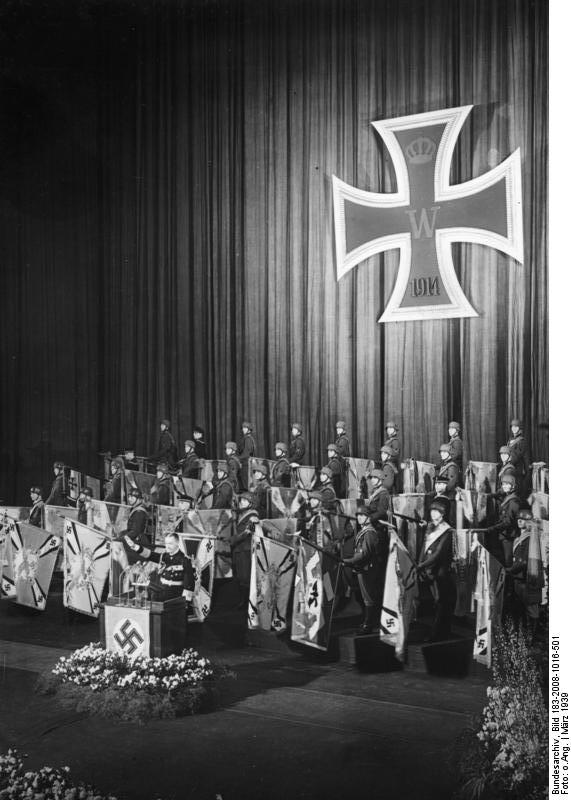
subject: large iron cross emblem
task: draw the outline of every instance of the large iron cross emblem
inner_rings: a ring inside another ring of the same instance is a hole
[[[459,133],[473,106],[463,106],[372,123],[387,147],[395,168],[397,185],[396,193],[376,193],[354,188],[332,175],[338,281],[362,261],[376,254],[395,249],[400,250],[400,264],[392,295],[379,322],[479,316],[461,290],[454,268],[452,253],[452,242],[468,242],[492,247],[523,263],[523,237],[520,153],[518,149],[499,165],[478,177],[460,184],[449,184],[452,157]]]

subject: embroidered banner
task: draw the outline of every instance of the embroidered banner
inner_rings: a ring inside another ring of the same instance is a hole
[[[304,490],[309,491],[316,481],[316,468],[313,466],[302,466],[292,469],[293,481],[298,488]]]
[[[456,605],[454,614],[460,617],[464,616],[472,611],[472,593],[476,576],[476,563],[474,553],[478,545],[477,533],[471,530],[462,529],[453,531],[453,550],[454,554],[452,568],[455,574],[456,590]]]
[[[126,529],[131,506],[111,503],[100,500],[93,500],[92,504],[93,508],[93,527],[100,531],[105,532],[109,537],[114,533],[119,534]]]
[[[209,510],[190,510],[184,518],[183,532],[190,533],[200,537],[209,537],[215,544],[215,578],[227,578],[232,577],[232,569],[231,550],[229,541],[234,529],[234,519],[231,511],[224,509],[213,509]]]
[[[131,488],[138,488],[146,502],[149,502],[150,498],[151,489],[156,479],[155,475],[139,471],[131,470],[125,470],[125,478],[126,492],[128,493]]]
[[[416,567],[408,551],[396,533],[391,530],[380,624],[380,640],[395,647],[395,656],[401,661],[405,659],[407,637],[410,624],[415,614],[418,591],[416,579]]]
[[[413,494],[418,493],[425,494],[433,491],[436,469],[435,465],[428,462],[419,461],[413,458],[409,458],[404,461],[404,465],[402,473],[403,489],[403,494]]]
[[[98,618],[104,587],[110,570],[110,540],[101,532],[66,518],[64,536],[64,588],[63,605],[82,614]]]
[[[328,553],[319,549],[306,540],[301,540],[298,552],[297,568],[295,580],[291,640],[321,650],[328,650],[335,599],[341,566],[339,560]]]
[[[465,471],[465,489],[483,494],[489,494],[495,492],[496,488],[497,474],[497,463],[476,461],[470,460]]]
[[[464,520],[468,525],[476,527],[486,527],[490,522],[492,515],[493,504],[490,502],[492,498],[489,494],[483,494],[473,490],[456,488],[456,496],[460,498],[461,507]]]
[[[46,505],[44,508],[45,516],[45,530],[63,540],[65,532],[65,523],[67,519],[73,520],[77,520],[77,509],[69,507],[53,506]]]
[[[280,629],[285,628],[286,612],[293,579],[296,561],[296,553],[291,547],[281,542],[266,537],[257,532],[252,535],[252,549],[251,572],[248,612],[248,628],[255,629],[271,630],[277,621]]]
[[[396,512],[392,521],[396,528],[399,537],[404,544],[413,560],[417,560],[421,542],[421,529],[419,524],[424,518],[424,514],[426,497],[425,494],[415,493],[395,495],[392,498],[393,512]],[[404,519],[396,514],[402,515],[410,519]]]
[[[479,543],[475,551],[475,558],[477,562],[477,569],[476,584],[473,593],[473,601],[476,606],[476,632],[473,651],[474,660],[491,667],[492,660],[493,640],[493,628],[501,619],[505,578],[505,570],[496,558]]]
[[[215,539],[204,536],[181,534],[181,542],[187,555],[192,559],[195,576],[195,586],[191,606],[192,612],[188,622],[203,622],[210,612],[212,602],[213,586],[215,570]]]
[[[549,490],[549,470],[545,462],[535,462],[531,464],[532,476],[532,492],[546,494]]]
[[[272,487],[269,492],[270,502],[270,518],[287,518],[299,516],[306,502],[307,493],[295,488]]]
[[[346,476],[347,480],[347,499],[356,500],[362,497],[361,484],[362,480],[367,480],[367,476],[375,467],[375,461],[370,459],[350,458],[344,458],[347,468]]]
[[[5,542],[5,563],[1,580],[2,594],[18,604],[30,607],[41,611],[45,610],[48,593],[61,541],[58,537],[50,534],[43,530],[25,523],[11,521],[8,527]]]
[[[534,518],[545,520],[549,520],[549,495],[545,493],[536,492],[531,494],[531,507]]]

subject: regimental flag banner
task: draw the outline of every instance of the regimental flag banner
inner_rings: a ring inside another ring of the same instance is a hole
[[[305,540],[300,540],[295,580],[291,640],[321,650],[328,650],[334,604],[341,567],[339,559],[313,545]]]
[[[452,256],[452,245],[457,242],[477,244],[496,249],[523,263],[523,230],[520,153],[518,149],[499,165],[471,180],[454,185],[450,184],[451,165],[458,136],[473,106],[469,105],[371,122],[383,140],[395,168],[397,189],[394,193],[377,193],[355,188],[332,175],[332,181],[337,267],[337,280],[341,279],[358,264],[374,255],[391,250],[399,250],[399,269],[392,295],[379,322],[387,322],[479,316],[463,293],[456,274]]]
[[[155,544],[164,545],[165,536],[169,533],[176,532],[180,532],[184,530],[184,522],[188,509],[170,506],[156,505],[155,508],[156,517]]]
[[[473,651],[474,659],[490,668],[492,661],[493,639],[493,628],[499,623],[502,614],[505,579],[505,570],[496,558],[479,543],[475,552],[478,568],[475,588],[473,594],[473,601],[476,605],[476,632]]]
[[[549,470],[545,462],[535,462],[531,464],[532,474],[532,492],[537,493],[548,493],[549,489]]]
[[[347,485],[347,498],[355,501],[361,497],[361,483],[363,479],[367,480],[367,476],[375,467],[375,462],[369,459],[351,458],[345,458],[345,462],[347,469],[346,473]]]
[[[230,538],[233,532],[235,523],[231,511],[223,509],[212,509],[210,510],[191,510],[184,516],[183,531],[199,537],[209,537],[215,544],[215,578],[227,578],[232,577],[232,566],[230,542]]]
[[[454,558],[452,566],[456,581],[456,605],[454,614],[459,617],[466,616],[471,610],[473,585],[476,573],[474,552],[479,545],[476,532],[469,530],[462,529],[453,531],[453,546]]]
[[[470,526],[479,527],[485,527],[484,523],[488,520],[490,509],[489,503],[491,498],[489,494],[484,494],[468,489],[461,489],[457,488],[456,493],[460,500],[463,516]]]
[[[3,597],[2,582],[2,576],[7,565],[7,538],[9,534],[10,523],[16,521],[23,521],[28,520],[31,509],[30,507],[18,507],[0,506],[0,597]],[[7,591],[11,588],[6,584]]]
[[[78,497],[83,484],[82,475],[79,471],[72,469],[65,468],[64,473],[66,484],[66,494],[72,501],[76,501]]]
[[[296,537],[298,528],[298,521],[294,518],[286,517],[284,518],[278,518],[261,520],[261,526],[263,535],[269,539],[279,541],[292,547],[297,547]]]
[[[119,533],[126,529],[128,517],[131,510],[128,505],[124,505],[106,502],[101,500],[93,500],[92,504],[93,510],[93,527],[100,531],[104,532],[109,536],[113,533]]]
[[[418,595],[415,565],[406,548],[395,532],[391,531],[385,579],[384,593],[380,621],[380,640],[395,647],[395,656],[401,661],[405,659],[406,646],[408,631],[415,614]]]
[[[107,650],[125,655],[131,658],[135,658],[139,656],[150,656],[150,614],[148,609],[109,605],[105,604],[105,646]]]
[[[425,507],[425,502],[426,498],[424,494],[416,493],[394,495],[392,498],[393,511],[395,515],[392,521],[396,528],[400,539],[406,546],[413,560],[417,559],[419,553],[421,542],[421,530],[418,524],[423,520]],[[409,517],[405,520],[403,517]]]
[[[173,488],[176,502],[190,498],[195,502],[201,493],[203,485],[202,479],[201,480],[176,476],[173,479]]]
[[[45,529],[59,538],[63,540],[65,536],[65,524],[67,520],[77,520],[77,509],[69,507],[55,506],[46,505],[44,508],[45,520]]]
[[[101,497],[101,483],[100,479],[94,477],[89,475],[85,474],[83,478],[84,485],[92,490],[93,498],[97,500]]]
[[[549,520],[549,494],[539,492],[531,493],[531,507],[534,518],[545,520]]]
[[[316,468],[313,466],[301,466],[292,469],[292,472],[295,485],[300,489],[307,491],[309,491],[315,482],[316,474]]]
[[[296,554],[293,548],[281,542],[262,536],[259,528],[252,536],[252,551],[250,589],[248,612],[248,628],[255,629],[271,630],[273,622],[278,618],[285,624],[288,603],[294,575],[296,560]]]
[[[192,602],[192,613],[189,622],[204,622],[211,609],[214,577],[215,571],[215,540],[205,536],[181,534],[181,541],[186,553],[192,560],[195,576],[195,584]]]
[[[105,584],[109,574],[110,562],[109,552],[110,548],[110,541],[103,533],[66,518],[64,536],[64,591],[63,600],[64,606],[83,614],[97,618],[100,611],[100,605]]]
[[[465,488],[472,491],[483,494],[489,494],[495,492],[496,488],[497,474],[497,463],[476,461],[470,460],[465,471]]]
[[[139,471],[131,470],[125,470],[125,476],[126,492],[128,493],[131,488],[137,488],[146,500],[150,498],[151,489],[156,479],[155,475]]]
[[[307,494],[299,489],[292,488],[272,487],[269,493],[270,497],[270,517],[275,518],[280,518],[297,517],[301,512],[307,499]]]
[[[5,564],[2,576],[2,595],[19,604],[39,610],[45,610],[47,598],[61,540],[43,530],[25,523],[12,521],[9,526],[5,542]]]
[[[266,467],[268,480],[270,480],[274,466],[277,462],[275,460],[257,457],[248,459],[248,486],[254,485],[254,479],[253,474],[257,466],[262,466]]]
[[[410,458],[405,461],[402,475],[403,483],[403,492],[407,494],[419,493],[424,494],[431,492],[434,486],[434,480],[436,473],[435,465],[431,463]]]

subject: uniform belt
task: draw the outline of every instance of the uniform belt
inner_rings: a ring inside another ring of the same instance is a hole
[[[163,578],[160,579],[161,584],[169,586],[182,586],[184,581],[180,580],[171,580]]]

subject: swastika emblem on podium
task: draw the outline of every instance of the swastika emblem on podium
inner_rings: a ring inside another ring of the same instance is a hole
[[[144,642],[144,637],[137,623],[129,619],[124,619],[115,629],[113,638],[119,647],[126,655],[130,656],[140,649]]]
[[[338,281],[366,258],[391,250],[399,250],[400,258],[394,289],[379,322],[479,316],[460,288],[452,257],[452,244],[457,242],[478,244],[494,248],[523,264],[523,231],[520,153],[519,148],[496,167],[471,180],[457,184],[450,184],[451,162],[458,137],[472,105],[372,122],[387,147],[395,169],[397,188],[395,193],[375,193],[355,188],[332,175],[337,271]]]

